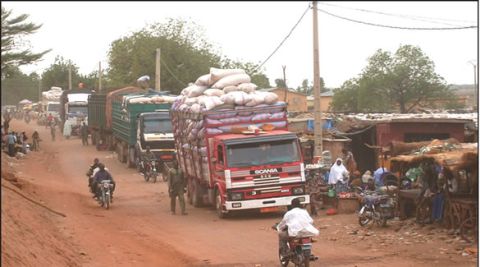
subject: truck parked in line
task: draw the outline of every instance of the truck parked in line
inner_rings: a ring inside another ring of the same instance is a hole
[[[42,92],[41,101],[40,100],[41,106],[41,110],[46,114],[51,114],[56,118],[60,119],[60,100],[62,93],[62,88],[58,87],[51,87],[51,89],[47,91]]]
[[[187,192],[188,202],[196,207],[205,204],[213,205],[216,209],[218,215],[221,219],[228,214],[237,210],[258,209],[262,212],[277,211],[280,207],[290,205],[293,199],[299,197],[303,203],[310,203],[309,195],[305,193],[305,177],[303,160],[297,135],[287,130],[286,105],[280,105],[261,107],[242,107],[238,109],[193,112],[189,109],[179,109],[176,102],[171,112],[176,147],[179,164],[188,179],[187,186]],[[261,120],[261,116],[254,116],[263,113],[275,113],[276,117]]]
[[[128,167],[139,167],[141,156],[146,151],[146,147],[149,146],[151,151],[155,154],[157,158],[168,165],[173,161],[175,152],[171,122],[169,114],[169,110],[174,99],[172,96],[168,96],[166,92],[151,92],[147,93],[145,90],[135,87],[127,87],[110,92],[107,94],[93,94],[89,97],[88,104],[88,124],[89,130],[92,136],[92,142],[97,145],[97,149],[105,148],[111,150],[115,150],[119,161],[127,164]]]
[[[88,110],[88,98],[92,93],[92,91],[87,89],[73,89],[63,91],[60,100],[60,119],[61,123],[60,128],[62,132],[65,124],[68,120],[72,127],[72,135],[79,135],[79,130],[82,122],[87,122]]]

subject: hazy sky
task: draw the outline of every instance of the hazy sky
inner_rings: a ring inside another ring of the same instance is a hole
[[[2,1],[2,6],[13,11],[13,15],[30,14],[29,21],[44,24],[39,31],[27,38],[34,51],[53,49],[42,62],[22,68],[27,73],[34,71],[41,72],[53,63],[56,54],[72,60],[79,68],[81,74],[87,74],[98,69],[98,61],[107,68],[107,54],[111,42],[134,31],[139,30],[149,23],[165,22],[168,17],[190,19],[205,28],[207,38],[229,58],[262,63],[287,35],[311,2],[18,2]],[[367,59],[378,49],[394,52],[401,45],[408,44],[418,46],[435,62],[436,70],[449,84],[473,84],[473,66],[467,62],[478,58],[478,29],[421,31],[417,30],[403,30],[371,26],[343,20],[319,11],[320,71],[327,87],[338,87],[345,81],[358,75],[367,63]],[[350,19],[376,24],[405,27],[449,27],[478,25],[478,2],[413,2],[319,2],[318,7],[333,14]],[[312,10],[309,10],[292,34],[264,66],[273,86],[275,78],[282,78],[282,65],[286,65],[287,85],[296,88],[304,78],[313,81],[313,35]]]

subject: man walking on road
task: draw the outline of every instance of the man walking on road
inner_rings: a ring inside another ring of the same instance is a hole
[[[183,173],[181,169],[179,169],[177,161],[173,161],[173,168],[169,170],[168,175],[168,181],[169,195],[171,199],[171,211],[173,216],[175,214],[176,202],[176,197],[178,196],[182,213],[182,215],[188,215],[185,211],[185,204],[184,195],[186,184],[185,178]]]
[[[84,121],[81,127],[81,133],[82,141],[82,145],[88,145],[88,128]]]
[[[50,129],[52,140],[53,141],[55,141],[55,137],[56,133],[55,123],[53,121],[50,125]]]

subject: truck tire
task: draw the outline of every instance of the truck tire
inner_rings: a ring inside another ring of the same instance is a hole
[[[127,167],[130,168],[134,168],[135,166],[135,149],[133,148],[128,148],[127,159]]]
[[[122,154],[123,156],[122,146],[119,142],[118,144],[117,142],[116,147],[117,158],[119,162],[123,162],[122,159],[123,161],[123,157]]]
[[[193,195],[193,189],[192,180],[190,179],[188,179],[187,186],[187,200],[188,204],[193,205],[192,197]]]
[[[192,201],[192,205],[195,207],[200,207],[202,204],[202,197],[200,185],[196,179],[193,179]]]
[[[220,194],[219,190],[215,190],[215,205],[217,216],[221,219],[222,219],[226,218],[227,214],[228,213],[224,212]]]

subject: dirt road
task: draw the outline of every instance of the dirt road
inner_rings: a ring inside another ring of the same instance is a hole
[[[57,130],[57,141],[52,142],[48,131],[34,121],[28,124],[14,120],[11,124],[11,129],[25,131],[31,136],[34,129],[38,130],[42,139],[41,152],[30,153],[22,162],[21,175],[35,190],[35,195],[49,207],[67,216],[55,220],[56,227],[66,239],[70,239],[81,256],[82,266],[277,266],[277,235],[269,227],[281,219],[281,213],[273,214],[248,213],[223,220],[217,218],[212,207],[197,208],[187,205],[188,216],[170,215],[167,188],[165,182],[146,183],[141,175],[117,161],[116,156],[110,151],[96,151],[93,146],[83,146],[76,136],[64,141]],[[321,235],[318,242],[314,244],[314,253],[321,258],[311,266],[453,266],[476,266],[476,257],[459,255],[458,246],[464,245],[457,240],[447,243],[436,236],[446,236],[441,230],[429,229],[436,234],[423,242],[412,241],[409,245],[394,235],[405,231],[394,231],[394,227],[410,227],[403,222],[391,222],[392,226],[385,229],[372,228],[365,231],[365,235],[348,233],[352,230],[359,230],[354,215],[339,215],[331,217],[321,215],[315,219],[316,225],[320,227]],[[117,182],[114,201],[110,210],[101,209],[88,191],[85,173],[96,156],[105,163]],[[440,246],[445,252],[441,253]],[[384,241],[379,242],[377,237]]]

